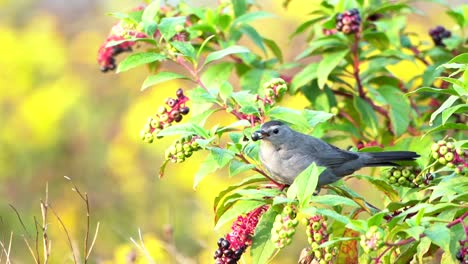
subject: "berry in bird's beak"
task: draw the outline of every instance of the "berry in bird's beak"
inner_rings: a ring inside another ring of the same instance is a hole
[[[255,131],[252,135],[252,137],[251,135],[253,141],[257,141],[263,139],[265,135],[266,136],[268,136],[270,135],[266,132],[262,130],[257,130],[259,131]]]

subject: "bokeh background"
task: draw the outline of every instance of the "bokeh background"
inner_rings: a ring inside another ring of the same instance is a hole
[[[141,141],[138,134],[145,121],[168,96],[173,96],[178,87],[191,88],[190,83],[170,82],[140,92],[140,85],[148,73],[144,67],[119,74],[100,72],[96,60],[97,51],[115,20],[105,13],[116,11],[126,11],[142,3],[137,1],[73,0],[69,1],[49,0],[0,0],[0,241],[8,245],[12,233],[11,260],[15,263],[34,263],[23,239],[27,233],[35,237],[34,217],[41,224],[40,200],[45,200],[47,187],[49,202],[63,221],[81,258],[86,225],[85,204],[72,189],[72,184],[63,177],[68,175],[81,190],[89,195],[91,211],[91,235],[98,220],[101,226],[89,263],[130,263],[136,255],[136,263],[148,263],[129,239],[134,238],[138,243],[140,230],[148,250],[156,263],[211,263],[217,240],[229,229],[213,230],[213,217],[212,202],[218,191],[239,180],[243,175],[231,179],[222,171],[208,177],[195,191],[192,187],[193,175],[205,154],[199,152],[180,166],[169,165],[164,178],[158,180],[157,173],[163,159],[164,150],[175,139],[168,137],[149,145]],[[314,9],[314,1],[294,0],[286,11],[281,7],[282,1],[258,1],[262,8],[277,15],[275,19],[267,19],[253,25],[265,36],[275,40],[282,48],[287,61],[291,61],[307,46],[303,37],[289,39],[293,29],[308,18],[307,14]],[[429,28],[440,24],[451,30],[454,26],[443,12],[444,8],[439,5],[425,3],[416,5],[423,13],[410,17],[408,30],[425,35]],[[47,230],[52,241],[50,263],[73,263],[65,234],[57,219],[49,212]],[[294,263],[305,241],[299,239],[290,247],[279,254],[275,263]],[[283,105],[298,108],[308,106],[305,98],[295,97],[284,100]],[[378,204],[380,200],[370,190],[351,181],[353,188]],[[413,64],[395,70],[403,77],[411,70],[419,70]],[[188,1],[197,5],[216,5],[215,1]],[[24,231],[12,206],[20,213],[28,232]],[[175,245],[179,262],[171,251],[170,245]],[[449,1],[450,5],[456,6],[465,1]],[[211,123],[221,122],[222,115]],[[255,49],[245,40],[245,45]],[[344,141],[340,147],[347,147]]]

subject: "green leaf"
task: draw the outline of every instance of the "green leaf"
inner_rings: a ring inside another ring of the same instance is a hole
[[[262,11],[255,11],[257,12],[252,12],[246,13],[238,17],[233,21],[233,25],[234,27],[240,24],[247,24],[253,21],[260,19],[273,17],[274,16],[270,13]]]
[[[214,200],[214,208],[215,210],[218,206],[220,201],[229,193],[236,189],[252,184],[256,183],[265,182],[266,178],[261,175],[257,174],[255,175],[247,178],[240,182],[236,184],[231,185],[222,191],[218,193]]]
[[[213,89],[219,90],[223,84],[227,82],[232,73],[233,67],[234,69],[234,64],[230,62],[223,62],[207,67],[206,69],[203,73],[201,77],[201,80],[205,86],[209,88],[210,90]]]
[[[329,194],[331,195],[321,195],[313,196],[310,201],[310,202],[320,204],[331,206],[346,205],[346,206],[357,207],[358,205],[357,203],[350,199],[342,196],[337,195],[333,195]]]
[[[354,106],[358,111],[358,113],[360,117],[361,122],[360,123],[365,126],[369,126],[375,136],[378,134],[378,123],[376,114],[374,110],[370,104],[358,96],[354,96],[353,101]]]
[[[222,83],[219,89],[219,95],[221,99],[222,99],[225,104],[231,96],[233,92],[233,88],[231,84],[227,81],[226,81]]]
[[[155,75],[151,75],[146,78],[142,85],[141,90],[142,91],[148,88],[148,87],[156,85],[160,83],[176,79],[188,79],[187,77],[176,73],[170,72],[160,72]]]
[[[242,46],[234,45],[222,50],[217,51],[209,54],[206,58],[205,62],[203,63],[207,64],[213,61],[221,59],[226,56],[233,54],[246,53],[250,52],[251,51],[247,48]]]
[[[392,129],[396,136],[402,135],[406,130],[410,122],[410,114],[411,108],[410,104],[408,100],[400,90],[392,86],[384,85],[385,86],[379,87],[378,91],[385,99],[390,106],[389,115],[391,121]]]
[[[210,152],[205,160],[201,164],[197,172],[195,173],[193,186],[194,190],[202,180],[209,174],[217,170],[219,166],[217,161],[213,154],[213,153]]]
[[[155,0],[157,1],[152,1],[144,10],[142,14],[141,20],[143,23],[144,30],[147,35],[149,36],[153,36],[156,30],[157,26],[155,19],[155,18],[158,14],[161,7],[160,2],[159,0]]]
[[[214,158],[218,166],[218,168],[222,168],[228,164],[234,157],[235,155],[233,152],[226,149],[214,147],[212,147],[211,146],[210,151]]]
[[[458,55],[450,60],[450,61],[445,64],[455,63],[468,64],[468,53],[463,53],[459,55]]]
[[[421,226],[412,226],[414,227],[406,228],[403,231],[412,237],[417,241],[419,241],[421,233],[422,235],[425,229]]]
[[[264,54],[266,54],[266,49],[263,40],[262,36],[251,26],[249,25],[242,25],[239,29],[239,31],[248,36],[254,43],[257,46],[261,49]]]
[[[441,89],[430,87],[422,87],[420,88],[415,90],[407,93],[407,95],[410,95],[416,93],[422,93],[424,92],[438,94],[442,94],[455,95],[455,96],[459,94],[454,90],[449,88],[450,89]]]
[[[318,63],[312,63],[303,68],[303,70],[296,74],[292,80],[291,85],[291,91],[294,93],[301,87],[305,85],[311,81],[315,79],[317,79],[317,75]]]
[[[351,220],[349,218],[336,212],[332,210],[322,208],[318,208],[313,206],[310,207],[302,208],[301,212],[307,215],[312,216],[318,214],[324,215],[344,224],[348,224]]]
[[[280,47],[278,46],[276,42],[271,39],[265,38],[263,38],[263,41],[264,43],[270,50],[279,61],[281,63],[283,63],[283,55]]]
[[[255,165],[251,164],[247,164],[234,159],[235,160],[232,160],[229,166],[229,173],[230,177],[232,177],[238,174],[252,169],[255,168]]]
[[[241,86],[243,90],[253,92],[251,93],[262,95],[263,91],[263,84],[273,78],[280,77],[277,71],[273,70],[257,68],[253,68],[242,74],[240,81]]]
[[[324,123],[336,115],[327,112],[321,111],[317,111],[305,109],[303,112],[303,114],[307,120],[310,128],[312,128],[319,124],[320,123]]]
[[[245,0],[231,0],[233,6],[235,17],[239,17],[246,13],[247,9],[247,1]]]
[[[275,107],[268,113],[271,118],[274,119],[280,120],[292,125],[292,127],[296,130],[303,132],[310,130],[309,124],[307,119],[304,115],[303,116],[301,111],[292,109],[291,108],[281,107]]]
[[[226,223],[239,216],[240,215],[246,214],[255,209],[266,204],[265,203],[264,201],[250,200],[239,200],[229,209],[222,215],[221,215],[216,223],[215,228],[216,229],[217,229]]]
[[[172,43],[170,44],[175,48],[183,55],[192,59],[195,59],[195,50],[193,46],[188,42],[176,41],[170,42]]]
[[[166,59],[166,56],[162,54],[154,52],[142,52],[138,53],[134,53],[125,58],[122,62],[120,62],[117,69],[117,73],[123,72],[136,67],[142,65],[157,61],[161,61]]]
[[[433,124],[433,122],[437,117],[440,114],[445,110],[453,105],[459,98],[456,96],[450,96],[437,110],[433,112],[429,121],[429,125],[432,126]]]
[[[446,109],[442,112],[442,124],[445,124],[450,117],[455,113],[467,113],[468,111],[468,104],[461,104],[459,105],[453,106]]]
[[[381,32],[370,31],[366,31],[362,37],[372,45],[378,49],[384,51],[382,50],[386,50],[389,46],[389,40],[385,33]]]
[[[446,130],[458,130],[462,131],[464,130],[468,130],[468,125],[459,123],[447,123],[442,125],[441,125],[434,128],[426,132],[426,134],[428,134]]]
[[[300,206],[304,207],[310,202],[312,194],[315,192],[320,174],[327,168],[323,167],[319,167],[314,162],[303,171],[299,174],[289,188],[287,193],[287,197],[291,199],[297,197],[299,201]]]
[[[432,225],[424,231],[424,233],[432,242],[440,247],[445,251],[450,251],[450,231],[446,226],[445,224],[438,223]]]
[[[343,49],[345,50],[341,50],[333,52],[325,53],[323,56],[323,58],[319,64],[317,69],[318,83],[320,89],[323,89],[330,73],[335,69],[345,56],[349,53],[349,49]]]
[[[179,25],[183,26],[184,25],[186,21],[186,17],[184,16],[180,16],[178,17],[166,17],[162,19],[160,23],[158,28],[164,38],[168,41],[175,35],[177,34],[177,32],[175,28]]]
[[[421,240],[417,247],[417,255],[418,263],[424,263],[423,258],[429,249],[431,245],[431,241],[429,238],[425,237],[421,239]]]
[[[252,263],[261,264],[268,263],[275,251],[277,249],[271,240],[271,232],[275,219],[277,212],[270,208],[267,212],[264,213],[256,227],[252,241],[252,245],[250,250],[252,258]]]

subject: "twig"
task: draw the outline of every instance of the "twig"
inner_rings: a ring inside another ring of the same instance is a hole
[[[65,233],[69,244],[70,249],[72,253],[74,262],[76,264],[78,263],[73,246],[73,244],[69,233],[64,223],[60,217],[57,213],[50,204],[49,207],[61,225],[64,230]]]
[[[11,249],[12,240],[13,232],[10,233],[10,238],[8,246],[8,250],[6,247],[4,243],[0,240],[0,246],[2,247],[4,254],[5,252],[6,259],[6,263],[9,264],[11,263],[10,257]]]
[[[40,204],[41,208],[42,224],[42,230],[43,250],[43,255],[44,263],[47,264],[49,259],[50,253],[50,243],[47,232],[48,225],[47,223],[48,203],[48,184],[46,184],[46,189],[45,202],[41,200]]]
[[[353,57],[353,73],[358,89],[358,93],[360,97],[364,98],[366,96],[365,95],[362,83],[360,76],[360,71],[359,66],[360,68],[359,55],[359,49],[360,33],[356,33],[354,36],[355,36],[355,40],[351,48],[352,53]]]
[[[39,248],[39,224],[36,217],[34,217],[34,222],[36,231],[35,242],[35,248],[37,256],[37,259],[39,264],[41,263],[40,259]]]
[[[89,248],[88,254],[86,255],[86,259],[88,259],[90,254],[91,254],[93,247],[94,249],[95,242],[96,242],[99,230],[100,222],[97,222],[97,223],[94,236],[91,244]]]
[[[147,259],[148,262],[151,263],[155,263],[153,259],[146,248],[146,247],[143,240],[141,232],[141,229],[138,229],[139,239],[140,240],[140,244],[138,244],[131,236],[130,238],[131,242],[144,254]]]
[[[90,222],[90,209],[88,196],[86,192],[83,194],[70,177],[66,176],[63,177],[68,180],[72,183],[73,187],[72,190],[76,192],[84,202],[86,207],[87,218],[86,230],[84,242],[84,254],[83,254],[85,257],[84,262],[85,264],[89,261],[88,260],[92,247],[91,248],[88,246],[89,242]]]
[[[276,185],[281,188],[284,188],[285,185],[278,182],[273,179],[264,171],[256,167],[251,170],[253,170],[259,173],[265,177]],[[248,164],[253,164],[247,160],[247,159],[243,154],[239,153],[235,155],[238,157],[244,162]]]

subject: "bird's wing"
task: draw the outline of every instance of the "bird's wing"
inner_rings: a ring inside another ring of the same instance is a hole
[[[318,165],[326,167],[333,170],[334,169],[343,166],[343,164],[350,161],[355,160],[359,158],[358,154],[343,150],[330,144],[326,143],[327,144],[322,146],[316,149],[315,160]]]

